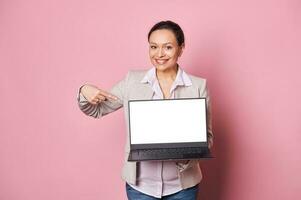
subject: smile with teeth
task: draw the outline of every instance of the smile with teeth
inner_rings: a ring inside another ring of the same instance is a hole
[[[167,59],[155,59],[158,64],[163,64],[167,62],[169,60]]]

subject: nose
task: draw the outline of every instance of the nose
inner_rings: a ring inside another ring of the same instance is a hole
[[[162,57],[166,54],[165,53],[163,48],[159,48],[158,53],[158,57]]]

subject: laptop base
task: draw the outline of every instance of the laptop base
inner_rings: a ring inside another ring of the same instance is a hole
[[[198,152],[175,152],[174,150],[168,151],[170,149],[161,149],[155,150],[157,149],[145,150],[131,150],[128,160],[129,161],[138,161],[157,160],[182,160],[201,159],[209,159],[214,158],[211,154],[208,148],[205,148]]]

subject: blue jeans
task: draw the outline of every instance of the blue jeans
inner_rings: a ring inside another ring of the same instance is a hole
[[[176,193],[170,195],[164,196],[160,199],[165,200],[195,200],[197,199],[198,187],[199,184],[196,184],[198,185],[185,189],[184,189]],[[128,199],[129,200],[157,200],[161,198],[159,198],[153,197],[136,190],[126,183],[126,191]]]

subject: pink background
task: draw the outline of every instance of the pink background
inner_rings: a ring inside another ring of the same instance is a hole
[[[213,105],[213,128],[215,135],[214,154],[218,158],[201,163],[204,175],[200,190],[200,199],[209,200],[234,200],[301,199],[301,155],[300,95],[301,39],[301,2],[297,0],[255,0],[185,1],[181,0],[165,1],[154,0],[150,1],[133,0],[129,1],[69,0],[0,0],[0,93],[1,97],[0,128],[0,200],[75,200],[126,199],[124,182],[120,178],[125,138],[125,125],[122,109],[99,120],[85,116],[78,108],[76,98],[78,87],[85,83],[94,84],[107,90],[131,69],[146,69],[151,67],[148,56],[147,32],[158,21],[170,19],[180,24],[186,34],[186,50],[178,63],[188,72],[208,79]]]

